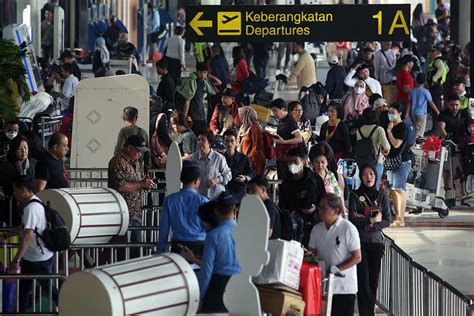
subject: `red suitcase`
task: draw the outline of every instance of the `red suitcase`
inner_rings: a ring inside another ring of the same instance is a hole
[[[322,300],[321,286],[322,278],[321,269],[319,265],[311,262],[303,261],[303,263],[300,272],[300,283],[299,292],[303,294],[303,298],[305,302],[305,310],[304,315],[308,316],[321,315],[321,298]]]

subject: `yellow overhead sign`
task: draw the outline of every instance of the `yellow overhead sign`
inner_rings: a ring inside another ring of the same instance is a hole
[[[218,35],[222,36],[241,35],[241,12],[235,11],[225,11],[223,12],[218,12],[217,17],[218,26],[217,27],[217,31]]]
[[[287,41],[349,41],[370,40],[385,41],[394,40],[399,41],[410,40],[410,4],[397,4],[395,5],[278,5],[256,6],[218,6],[214,5],[186,6],[186,13],[189,27],[186,33],[187,40],[194,41],[220,42],[243,41],[256,41],[265,40],[282,42]]]

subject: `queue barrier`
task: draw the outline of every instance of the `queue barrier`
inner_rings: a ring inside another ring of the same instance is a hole
[[[70,188],[76,188],[91,187],[100,188],[108,186],[108,168],[68,168],[69,176]],[[165,186],[164,169],[150,169],[148,173],[149,173],[151,179],[152,179],[159,185]],[[165,192],[164,189],[161,191]]]
[[[38,133],[41,137],[42,144],[44,148],[47,148],[49,139],[53,134],[60,131],[61,126],[63,118],[63,116],[59,115],[55,116],[41,116]]]
[[[385,312],[389,315],[424,316],[449,316],[453,315],[462,316],[470,316],[474,315],[474,305],[471,299],[466,296],[435,274],[416,262],[388,237],[384,235],[384,240],[385,254],[382,260],[379,283],[377,294],[377,305]]]
[[[69,276],[69,270],[75,270],[83,271],[88,268],[97,267],[127,261],[133,258],[139,258],[153,254],[157,243],[109,243],[107,244],[92,244],[74,245],[68,250],[63,252],[63,255],[69,260],[64,260],[68,263],[64,270],[65,274]]]
[[[15,312],[19,312],[19,298],[20,280],[31,280],[33,289],[30,302],[31,310],[27,310],[29,314],[43,313],[56,314],[58,308],[54,305],[53,292],[54,283],[57,284],[66,280],[67,276],[60,274],[4,274],[0,276],[0,283],[6,282],[11,280],[15,280],[15,299],[14,305]],[[43,283],[45,279],[48,283],[49,290],[45,294],[41,285],[41,280]],[[1,302],[0,313],[5,303],[3,300],[3,295],[0,295]],[[42,305],[45,299],[47,302],[47,306]]]

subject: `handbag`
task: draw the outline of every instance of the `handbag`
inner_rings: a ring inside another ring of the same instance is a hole
[[[404,151],[405,145],[406,147],[406,141],[397,155],[393,157],[386,157],[385,161],[384,162],[384,166],[385,170],[395,170],[399,168],[402,164],[403,163],[402,159],[402,155]]]
[[[165,115],[164,113],[160,113],[157,117],[155,125],[155,130],[150,140],[150,152],[153,163],[158,167],[164,167],[164,164],[161,159],[162,158],[166,157],[168,151],[168,147],[167,146],[162,144],[159,138],[158,133],[158,127],[160,119]]]

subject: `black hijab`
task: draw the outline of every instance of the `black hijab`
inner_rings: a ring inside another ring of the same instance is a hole
[[[361,185],[359,189],[358,190],[361,194],[366,195],[372,202],[376,201],[379,195],[379,191],[377,189],[375,184],[371,187],[366,187],[362,179],[362,174],[365,169],[370,168],[374,172],[375,176],[376,179],[377,177],[377,172],[375,166],[367,163],[362,166],[360,170],[359,175],[361,181]]]

